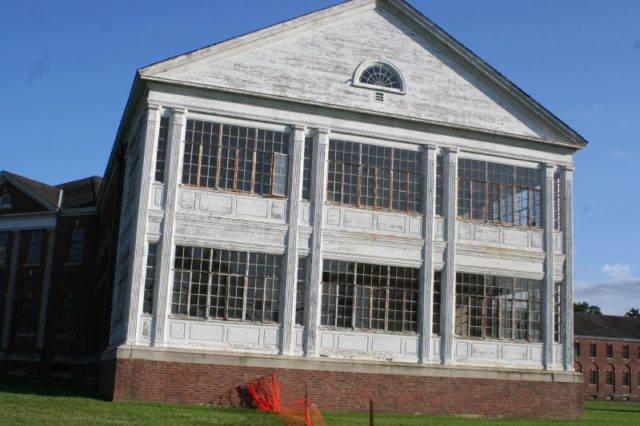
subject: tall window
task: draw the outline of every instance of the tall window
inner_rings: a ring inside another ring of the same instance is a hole
[[[75,228],[71,231],[69,248],[67,256],[67,262],[77,264],[82,263],[83,258],[83,254],[85,235],[85,228]]]
[[[559,172],[554,173],[554,192],[553,196],[554,202],[554,228],[557,230],[562,230],[562,204],[561,199],[562,192],[561,181],[561,177]]]
[[[590,346],[590,357],[597,357],[597,347],[595,343],[591,343]]]
[[[614,382],[614,371],[610,369],[608,369],[605,373],[605,384],[609,386],[613,386]]]
[[[351,328],[367,330],[379,330],[399,332],[417,332],[418,273],[418,269],[329,260],[324,260],[322,282],[322,302],[321,321],[322,325],[344,328]]]
[[[298,258],[298,274],[296,290],[296,298],[295,323],[299,325],[304,325],[305,294],[306,288],[307,257],[302,258]]]
[[[8,242],[9,232],[0,232],[0,267],[6,266],[7,262],[8,244]]]
[[[311,186],[311,174],[313,150],[313,138],[309,136],[305,137],[304,150],[303,176],[302,195],[302,199],[308,201],[310,200]]]
[[[630,358],[629,354],[630,356],[629,346],[627,345],[623,345],[622,350],[622,355],[623,359],[628,359]]]
[[[598,371],[594,369],[593,369],[589,371],[589,383],[593,385],[597,385],[598,381]]]
[[[541,332],[540,310],[541,306],[540,300],[541,282],[534,280],[480,275],[474,274],[458,273],[456,281],[456,317],[455,330],[457,335],[463,337],[478,337],[483,338],[539,341]]]
[[[432,323],[432,333],[438,335],[440,334],[440,309],[441,287],[441,271],[435,271],[433,279],[433,299],[432,304],[433,308]]]
[[[20,309],[18,315],[18,334],[34,335],[38,328],[39,306],[39,301],[35,298],[29,297],[27,298],[23,298],[21,304],[19,305]]]
[[[621,382],[622,386],[630,386],[631,379],[631,375],[630,371],[626,370],[624,370],[622,371]]]
[[[169,128],[169,117],[163,116],[160,121],[159,134],[156,155],[155,180],[158,182],[164,182],[165,174],[166,155],[167,149],[168,138]]]
[[[609,358],[613,358],[613,345],[611,344],[607,344],[606,347],[606,357]]]
[[[79,305],[79,298],[71,293],[63,300],[60,322],[59,323],[59,335],[70,337],[75,336],[77,329],[77,316]]]
[[[29,239],[27,247],[26,264],[32,265],[36,265],[40,263],[40,259],[42,251],[43,235],[43,230],[33,230],[29,235]]]
[[[187,120],[182,184],[247,193],[285,197],[287,193],[288,153],[288,135],[282,132],[223,124],[196,120]]]
[[[580,352],[581,350],[580,343],[576,342],[575,344],[574,342],[574,356],[576,357],[580,357]]]
[[[536,169],[526,168],[469,159],[460,159],[458,165],[458,217],[483,221],[537,227],[542,226],[541,211],[540,171]]]
[[[153,303],[156,278],[156,269],[157,261],[158,243],[148,243],[148,249],[144,290],[143,313],[151,314],[153,309]]]
[[[554,342],[561,342],[561,333],[562,311],[562,282],[555,282],[554,285]]]
[[[328,195],[328,201],[339,204],[360,207],[391,210],[416,213],[421,211],[422,165],[420,152],[335,140],[331,140],[329,150]]]
[[[441,154],[436,157],[436,186],[435,190],[436,194],[436,198],[435,211],[436,215],[443,216],[443,184],[444,162],[444,158]]]
[[[279,293],[281,256],[261,253],[244,252],[195,247],[177,246],[175,257],[175,275],[172,304],[172,314],[200,318],[211,318],[269,322],[278,322],[278,297]]]

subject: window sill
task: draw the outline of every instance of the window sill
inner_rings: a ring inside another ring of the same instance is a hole
[[[170,314],[169,319],[190,321],[207,322],[214,323],[218,322],[222,322],[232,324],[256,324],[270,326],[280,326],[280,323],[274,322],[258,321],[248,320],[232,319],[214,318],[210,318],[192,317],[174,314]]]
[[[329,206],[346,208],[362,210],[375,212],[382,213],[403,215],[413,217],[421,217],[424,215],[420,212],[410,212],[398,210],[387,209],[379,208],[375,208],[367,206],[359,206],[343,204],[336,203],[334,202],[326,201],[325,205]]]
[[[482,220],[456,216],[456,220],[462,222],[482,224],[489,225],[500,226],[519,229],[526,230],[532,230],[543,231],[544,227],[524,225],[506,223]]]
[[[519,344],[530,344],[543,345],[542,341],[519,340],[511,339],[487,338],[478,337],[460,336],[457,335],[453,337],[456,339],[467,340],[479,341],[484,342],[496,342],[500,343]]]
[[[323,330],[339,332],[347,332],[365,334],[373,334],[388,335],[403,336],[418,337],[420,333],[414,332],[400,332],[396,331],[374,330],[357,329],[346,327],[336,327],[321,325],[317,327],[319,330]]]
[[[265,198],[283,200],[288,200],[288,196],[259,194],[248,192],[236,191],[230,190],[205,187],[183,184],[179,184],[179,188],[188,189],[227,194],[238,195],[259,198]]]

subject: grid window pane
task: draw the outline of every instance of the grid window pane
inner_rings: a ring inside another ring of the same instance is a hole
[[[339,204],[358,207],[382,209],[416,213],[421,212],[422,165],[420,152],[337,140],[331,140],[329,148],[329,171],[327,193],[328,201]]]
[[[517,225],[538,227],[542,226],[541,217],[541,206],[540,171],[536,169],[512,166],[469,159],[460,159],[458,163],[458,217],[476,220]]]
[[[278,302],[280,282],[280,270],[281,256],[261,253],[243,252],[184,246],[176,246],[174,292],[173,290],[172,314],[200,318],[231,319],[260,322],[278,322]]]
[[[186,131],[182,183],[188,185],[264,195],[286,196],[288,165],[288,134],[280,132],[241,126],[228,125],[197,120],[188,120]]]
[[[440,335],[440,324],[441,302],[441,271],[435,271],[433,279],[433,309],[432,332],[433,334]]]
[[[78,326],[77,322],[79,303],[79,298],[70,293],[63,301],[60,321],[59,324],[59,335],[70,337],[75,336]]]
[[[158,243],[149,243],[148,248],[144,290],[143,303],[143,312],[151,315],[153,308],[153,303],[156,279],[156,271],[158,247]]]
[[[489,276],[474,274],[458,273],[456,280],[456,314],[455,331],[457,336],[497,339],[539,341],[541,336],[540,297],[541,281],[514,278]]]
[[[38,328],[39,308],[39,301],[35,298],[24,298],[19,305],[18,320],[18,334],[34,335]]]
[[[305,301],[307,265],[307,258],[298,258],[298,273],[296,289],[295,318],[295,323],[299,325],[304,325],[304,317]]]
[[[156,152],[155,180],[159,182],[164,182],[165,172],[166,155],[168,139],[169,125],[169,117],[163,116],[160,121],[158,142]]]
[[[323,265],[321,325],[345,328],[399,332],[416,332],[418,319],[418,269],[329,260],[325,260]]]
[[[31,264],[35,265],[40,263],[40,258],[42,253],[43,235],[43,230],[33,230],[29,235],[29,239],[27,249],[26,264]]]
[[[313,151],[313,138],[308,136],[305,139],[304,147],[303,166],[302,199],[309,201],[311,196],[310,194],[311,192],[311,174]]]
[[[85,235],[85,228],[75,228],[71,231],[71,235],[69,249],[67,256],[67,263],[75,263],[77,264],[82,263],[83,258],[83,254]]]

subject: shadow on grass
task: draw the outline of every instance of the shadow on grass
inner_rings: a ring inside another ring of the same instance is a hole
[[[86,385],[55,382],[48,382],[37,379],[32,379],[24,377],[0,376],[0,393],[7,393],[56,397],[79,397],[100,400],[106,400],[98,391],[95,387]]]

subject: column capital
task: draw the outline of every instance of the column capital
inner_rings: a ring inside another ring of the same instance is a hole
[[[293,124],[290,126],[294,131],[298,132],[302,132],[306,131],[307,126],[298,124]]]
[[[456,154],[456,156],[459,152],[459,148],[451,147],[442,147],[443,150],[447,153],[452,154]]]
[[[556,164],[554,163],[544,162],[542,163],[541,164],[541,168],[542,168],[547,171],[552,170],[552,171],[555,170],[556,166]]]
[[[574,165],[561,165],[563,166],[559,166],[561,171],[566,172],[573,172],[575,169]]]
[[[172,111],[172,116],[175,116],[186,115],[188,111],[188,109],[183,107],[174,107],[170,108],[167,108]]]
[[[162,109],[162,105],[158,103],[151,101],[147,101],[146,109],[148,113],[156,112]]]
[[[427,154],[427,159],[430,160],[435,159],[436,156],[437,146],[430,144],[425,144],[421,146],[422,151]]]
[[[12,230],[11,233],[15,236],[19,236],[21,232],[21,230]]]

